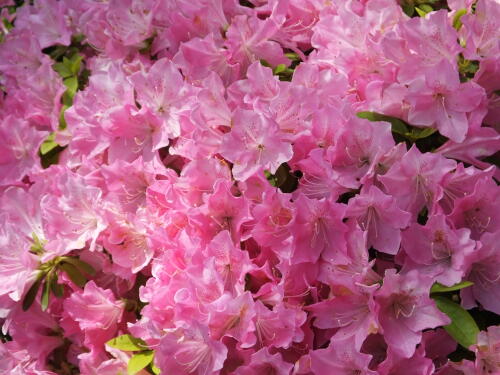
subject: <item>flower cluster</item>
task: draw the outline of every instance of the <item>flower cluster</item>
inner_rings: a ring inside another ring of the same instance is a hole
[[[500,373],[500,199],[498,157],[500,146],[500,1],[494,0],[115,0],[0,0],[0,324],[0,373],[35,375],[153,374],[178,375],[316,375],[471,375]]]

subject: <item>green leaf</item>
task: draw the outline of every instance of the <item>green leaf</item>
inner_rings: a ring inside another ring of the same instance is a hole
[[[63,60],[63,62],[56,63],[52,65],[53,69],[63,78],[67,78],[72,76],[73,74],[69,65],[65,63],[64,64],[64,59],[68,60],[64,57]]]
[[[364,111],[366,112],[361,112],[357,113],[358,118],[366,119],[370,121],[383,121],[391,123],[392,128],[392,132],[399,134],[403,136],[409,132],[408,128],[405,122],[399,119],[394,117],[388,116],[375,112],[370,112]]]
[[[47,309],[49,302],[51,286],[50,274],[49,274],[44,283],[41,298],[41,306],[43,312]]]
[[[136,338],[129,334],[125,334],[114,338],[105,343],[109,346],[120,350],[127,351],[142,351],[148,348],[147,344],[143,340]]]
[[[473,282],[467,281],[463,281],[459,283],[449,287],[436,282],[431,288],[430,293],[443,293],[455,291],[468,287],[473,285]]]
[[[423,17],[428,13],[432,12],[434,10],[430,5],[426,4],[422,4],[415,8],[415,9],[419,15],[419,16]]]
[[[72,257],[62,257],[60,262],[65,262],[70,263],[76,267],[81,271],[90,275],[95,275],[96,272],[94,268],[89,264],[85,262],[78,258]]]
[[[451,319],[451,323],[443,328],[462,346],[467,349],[472,345],[474,345],[477,341],[477,334],[479,333],[479,329],[476,323],[470,314],[458,304],[442,296],[434,296],[433,299],[435,300],[437,307]]]
[[[71,106],[71,102],[69,105],[65,104],[63,104],[59,117],[59,129],[63,129],[62,130],[67,128],[67,124],[64,115],[65,111]],[[63,98],[64,100],[64,95]]]
[[[411,131],[405,134],[406,137],[413,141],[417,141],[416,140],[425,138],[433,134],[437,131],[437,129],[425,127],[423,128],[412,127]]]
[[[279,64],[274,70],[274,74],[277,75],[283,72],[287,69],[287,66],[284,64]]]
[[[64,84],[67,88],[66,92],[68,93],[71,99],[73,98],[78,88],[78,80],[76,76],[70,76],[72,77],[65,78],[63,81]]]
[[[83,58],[83,56],[79,54],[74,54],[68,61],[68,66],[72,74],[73,75],[77,76],[80,70],[81,62]]]
[[[152,372],[156,375],[160,375],[161,371],[157,366],[156,367],[153,361],[151,364],[151,368]]]
[[[55,141],[55,133],[51,132],[49,135],[40,146],[40,152],[43,156],[44,155],[48,153],[55,148],[59,146]]]
[[[459,30],[462,26],[461,18],[466,14],[467,14],[467,9],[459,9],[455,14],[453,20],[453,27],[457,30]]]
[[[154,352],[152,351],[146,351],[135,354],[131,357],[128,363],[127,370],[129,375],[133,375],[140,371],[150,364],[153,360],[154,356]]]
[[[277,187],[277,179],[270,171],[266,170],[264,172],[266,178],[273,187]]]
[[[436,132],[436,129],[424,127],[425,128],[416,127],[409,124],[400,119],[382,114],[375,112],[366,112],[368,111],[356,113],[359,118],[366,119],[370,121],[383,121],[391,123],[391,131],[404,137],[414,143],[417,140],[425,138],[431,135]]]
[[[35,299],[39,289],[45,276],[45,273],[41,271],[38,271],[38,274],[34,282],[25,295],[22,306],[23,310],[23,311],[27,311],[33,303]]]
[[[73,283],[82,288],[83,288],[87,281],[87,279],[83,275],[78,268],[73,265],[69,263],[64,262],[60,264],[60,266],[65,273],[66,273]]]
[[[32,246],[30,248],[30,252],[34,253],[35,254],[43,254],[44,250],[44,243],[47,241],[42,240],[41,241],[35,232],[32,233],[33,242]]]
[[[297,53],[293,52],[288,52],[290,53],[285,53],[285,56],[289,59],[293,61],[300,61],[301,59],[299,55]]]
[[[53,278],[52,282],[50,286],[51,286],[52,293],[57,297],[62,297],[64,293],[64,286],[60,284],[58,284],[58,274],[54,272],[53,274]]]
[[[402,6],[404,12],[407,16],[412,17],[414,13],[415,9],[415,8],[413,4],[405,3]]]
[[[261,66],[262,65],[266,67],[271,67],[271,64],[265,60],[264,59],[260,59]]]

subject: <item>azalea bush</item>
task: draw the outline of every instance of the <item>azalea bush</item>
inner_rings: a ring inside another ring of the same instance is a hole
[[[500,374],[500,173],[498,166],[500,145],[500,1],[494,0],[108,0],[0,0],[0,339],[0,374],[16,374],[313,375],[461,375]]]

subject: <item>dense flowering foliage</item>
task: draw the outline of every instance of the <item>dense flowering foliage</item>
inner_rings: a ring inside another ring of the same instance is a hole
[[[465,375],[500,374],[500,200],[498,158],[500,143],[500,0],[33,0],[0,0],[0,368],[0,374],[59,375],[81,374],[250,375]]]

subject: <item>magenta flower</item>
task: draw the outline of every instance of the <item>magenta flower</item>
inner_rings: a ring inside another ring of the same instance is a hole
[[[422,276],[417,271],[412,271],[406,274],[398,274],[392,269],[386,271],[382,287],[375,294],[375,305],[383,335],[389,347],[396,354],[405,358],[410,358],[415,352],[416,345],[420,343],[423,329],[432,328],[448,324],[450,319],[438,310],[434,303],[429,297],[429,290],[432,283],[432,279]]]
[[[312,373],[317,374],[325,373],[334,374],[349,374],[372,375],[378,374],[376,372],[368,369],[368,365],[371,359],[371,356],[367,354],[361,353],[355,348],[353,338],[341,341],[332,341],[328,348],[315,350],[310,353],[311,367]]]
[[[181,74],[175,65],[170,61],[166,59],[160,59],[151,66],[147,72],[137,72],[129,77],[137,93],[137,100],[143,106],[148,108],[158,117],[162,124],[162,128],[168,138],[173,138],[178,137],[181,133],[181,126],[180,122],[183,114],[189,112],[192,108],[192,87],[184,82]]]
[[[399,251],[399,247],[401,239],[401,229],[403,229],[408,225],[410,218],[410,214],[398,208],[394,199],[384,193],[374,185],[353,199],[349,201],[346,216],[356,218],[361,228],[368,232],[368,247],[372,246],[379,251],[391,254],[395,254]]]
[[[478,301],[487,310],[500,314],[500,282],[500,255],[497,238],[499,231],[492,233],[487,233],[483,234],[478,242],[478,249],[468,255],[467,260],[469,268],[465,276],[466,280],[472,281],[474,285],[461,291],[462,304],[468,309],[476,305],[475,301]]]
[[[476,247],[476,242],[470,239],[470,230],[465,229],[452,230],[443,215],[437,215],[429,218],[425,226],[420,225],[415,223],[403,232],[403,241],[402,246],[408,258],[405,264],[405,268],[418,270],[420,274],[425,274],[432,277],[437,281],[442,284],[450,286],[460,282],[469,266],[469,257],[473,254]]]
[[[262,173],[266,169],[275,174],[278,167],[292,157],[292,150],[291,145],[283,140],[276,123],[260,114],[246,110],[237,110],[233,115],[233,119],[231,131],[224,136],[222,143],[220,152],[223,157],[233,163],[233,176],[238,180],[245,180],[254,174],[260,171]]]
[[[414,145],[403,157],[401,160],[393,164],[387,173],[379,178],[382,183],[386,188],[388,193],[394,196],[398,203],[399,207],[411,213],[414,218],[424,206],[430,208],[433,204],[442,194],[441,181],[445,175],[456,167],[456,162],[444,158],[438,155],[428,153],[422,154]]]
[[[435,68],[427,72],[424,78],[413,81],[409,87],[409,92],[406,99],[411,105],[408,115],[408,121],[412,124],[424,126],[436,126],[440,133],[456,142],[463,142],[469,129],[467,114],[475,110],[483,99],[485,95],[484,90],[478,85],[472,82],[460,83],[457,71],[449,62],[442,60]]]
[[[293,256],[294,263],[309,262],[317,262],[320,257],[328,260],[337,258],[340,253],[345,253],[346,245],[344,234],[347,230],[346,225],[341,221],[345,214],[345,206],[325,199],[320,200],[310,199],[302,195],[296,199],[296,204],[302,208],[297,214],[293,227],[295,240],[295,246]]]
[[[227,349],[224,344],[219,341],[211,339],[205,329],[197,324],[193,324],[193,327],[188,329],[177,329],[169,331],[161,340],[158,348],[156,352],[156,363],[162,372],[183,375],[193,374],[196,375],[216,375],[222,368],[227,355]]]

